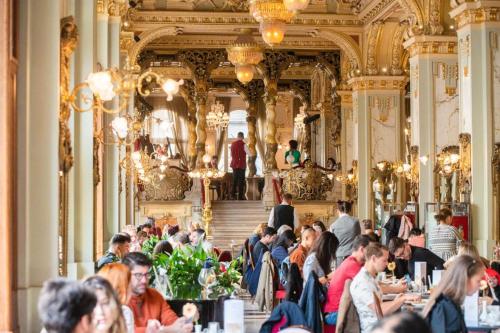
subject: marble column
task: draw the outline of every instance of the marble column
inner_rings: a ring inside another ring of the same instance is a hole
[[[96,136],[94,139],[94,168],[97,168],[94,181],[94,213],[95,253],[96,259],[102,256],[107,248],[107,244],[104,239],[110,239],[109,235],[105,236],[105,227],[104,222],[106,218],[106,214],[103,207],[104,203],[104,147],[98,141],[97,134],[102,130],[104,123],[104,115],[101,113],[94,113],[95,118],[94,129]],[[96,43],[95,47],[96,53],[96,62],[100,64],[103,68],[107,68],[108,64],[108,15],[102,6],[97,6],[97,24]]]
[[[357,123],[356,137],[354,139],[358,156],[358,215],[359,219],[373,218],[373,187],[371,181],[371,169],[377,162],[385,160],[393,162],[401,159],[401,129],[400,120],[401,110],[404,106],[403,99],[404,89],[407,79],[403,76],[365,76],[351,79],[348,83],[352,86],[353,117]]]
[[[126,190],[126,225],[135,225],[135,195],[136,191],[135,184],[135,176],[134,169],[130,169],[125,172],[124,173],[126,184],[125,188]],[[132,116],[135,111],[135,95],[131,94],[129,98],[128,109],[128,114]],[[132,151],[133,153],[134,145],[126,147],[128,156],[130,158]]]
[[[106,249],[108,243],[112,236],[120,230],[119,191],[119,153],[116,145],[104,145],[104,157],[103,198],[103,206],[105,214],[104,219],[105,223],[104,232],[104,249]],[[120,64],[120,50],[119,46],[120,28],[120,16],[108,16],[108,68],[118,68]],[[104,114],[104,129],[116,116],[112,114]],[[112,108],[115,109],[118,107],[118,100],[112,102]],[[114,139],[110,134],[106,141],[113,141]]]
[[[74,114],[74,224],[73,228],[74,246],[67,250],[74,251],[73,262],[68,262],[68,276],[76,280],[94,273],[94,256],[93,239],[94,235],[93,226],[93,151],[93,112],[87,112]],[[76,0],[75,7],[76,21],[79,35],[78,46],[75,50],[75,82],[84,82],[94,69],[94,40],[95,14],[93,6],[89,6],[86,0]]]
[[[341,98],[341,158],[336,161],[341,163],[342,171],[345,174],[351,169],[353,160],[357,158],[354,157],[355,155],[353,141],[354,128],[352,102],[352,91],[345,90],[341,91],[337,91],[337,92]],[[342,184],[342,198],[347,199],[346,185]]]
[[[60,44],[60,2],[48,0],[33,1],[21,0],[18,7],[19,21],[19,65],[17,81],[17,139],[18,164],[17,193],[17,231],[11,236],[17,238],[14,258],[17,262],[17,280],[15,284],[17,291],[18,332],[39,332],[41,328],[39,322],[37,304],[40,291],[44,281],[58,276],[58,243],[59,197],[58,193],[59,171],[58,155],[59,143],[58,135],[60,91],[59,74]]]
[[[456,37],[448,36],[416,36],[407,41],[404,45],[410,52],[410,79],[411,123],[411,146],[417,146],[421,157],[426,157],[428,161],[419,165],[419,181],[418,185],[419,191],[419,225],[423,227],[425,219],[425,203],[436,201],[435,194],[435,180],[434,170],[435,164],[437,143],[442,141],[441,137],[449,135],[451,131],[442,124],[438,128],[438,118],[444,115],[448,123],[452,121],[451,114],[446,110],[447,106],[440,102],[441,80],[438,80],[439,68],[443,66],[450,68],[456,67],[457,61],[456,49],[457,43]],[[458,133],[455,133],[455,139],[458,144]]]
[[[207,106],[208,97],[207,82],[196,82],[196,88],[195,99],[197,112],[196,135],[196,141],[197,159],[196,164],[198,168],[202,168],[204,166],[203,161],[203,157],[206,152],[206,141],[207,135],[206,128],[207,122],[206,124]]]
[[[472,239],[482,256],[491,256],[495,227],[492,174],[492,156],[495,142],[500,142],[500,82],[498,74],[500,66],[500,6],[497,1],[480,1],[476,2],[465,2],[451,11],[449,15],[457,21],[459,77],[460,91],[460,133],[471,133],[471,163],[472,185],[471,199],[472,211]]]
[[[276,125],[275,121],[276,117],[276,107],[278,95],[277,90],[277,80],[270,80],[266,82],[264,99],[266,110],[266,135],[265,139],[266,147],[264,165],[265,163],[265,173],[264,171],[265,184],[263,192],[263,198],[264,206],[268,209],[275,206],[275,195],[273,185],[273,173],[277,168],[276,154],[278,146],[276,139]]]
[[[17,150],[16,111],[16,97],[17,55],[12,55],[11,51],[16,41],[13,30],[3,28],[0,32],[0,233],[1,237],[0,244],[0,302],[2,309],[0,313],[0,332],[11,333],[16,329],[14,321],[15,316],[14,285],[14,263],[15,259],[14,252],[15,237],[13,237],[16,224],[16,203],[17,163],[15,157],[19,154]],[[0,5],[0,21],[9,26],[16,23],[16,18],[10,14],[14,11],[15,1],[2,1]]]

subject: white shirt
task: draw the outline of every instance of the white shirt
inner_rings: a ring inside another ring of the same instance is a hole
[[[134,333],[135,329],[134,317],[133,312],[127,305],[122,305],[122,311],[127,329],[127,333]]]
[[[376,279],[369,274],[365,267],[362,267],[351,283],[350,290],[353,302],[357,310],[359,316],[361,328],[361,333],[369,333],[378,320],[376,312],[369,306],[375,304],[374,293],[377,294],[380,300],[382,299],[382,292],[376,281]]]
[[[294,215],[293,220],[294,230],[298,228],[300,223],[299,220],[297,212],[297,211],[294,207],[293,214]],[[268,226],[274,228],[274,207],[273,207],[270,212],[270,214],[268,222]],[[281,205],[289,205],[288,203],[284,202],[282,202]]]

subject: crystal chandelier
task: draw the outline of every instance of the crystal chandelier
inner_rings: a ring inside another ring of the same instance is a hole
[[[206,118],[207,124],[208,127],[212,129],[220,128],[224,129],[227,128],[229,121],[229,117],[228,113],[224,112],[224,105],[222,104],[218,101],[215,102],[217,103],[212,104],[211,109]]]
[[[231,47],[227,48],[228,58],[231,63],[235,66],[235,70],[238,80],[244,84],[246,84],[253,79],[254,71],[254,66],[258,64],[263,58],[262,48],[257,44],[251,35],[251,29],[242,29],[242,34],[238,36],[235,42]]]
[[[285,6],[283,0],[250,0],[250,6],[249,6],[251,15],[260,23],[260,30],[263,40],[271,47],[282,42],[286,29],[286,23],[290,22],[296,13],[288,10]]]
[[[288,11],[295,12],[305,10],[309,4],[310,0],[283,0],[285,6]]]

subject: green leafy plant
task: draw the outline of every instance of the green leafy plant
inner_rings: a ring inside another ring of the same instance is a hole
[[[143,243],[142,248],[142,252],[146,254],[151,258],[153,257],[153,252],[155,247],[160,240],[156,235],[152,235]]]
[[[212,261],[217,281],[209,297],[214,298],[232,293],[237,287],[241,279],[241,275],[238,271],[239,261],[235,260],[227,265],[219,263],[215,254],[204,251],[202,246],[193,247],[175,248],[171,255],[164,254],[160,254],[153,257],[153,267],[154,275],[159,274],[163,271],[165,273],[168,286],[163,288],[174,299],[188,299],[195,300],[201,298],[203,288],[198,281],[198,277],[205,261],[209,259]]]

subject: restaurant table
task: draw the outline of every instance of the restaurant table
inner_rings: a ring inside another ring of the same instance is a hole
[[[227,296],[223,296],[217,299],[201,300],[166,300],[172,309],[179,317],[182,316],[182,309],[185,303],[191,303],[195,304],[198,308],[199,314],[200,315],[199,322],[203,327],[208,327],[208,322],[219,322],[220,327],[223,328],[224,316],[224,301],[230,298]]]

